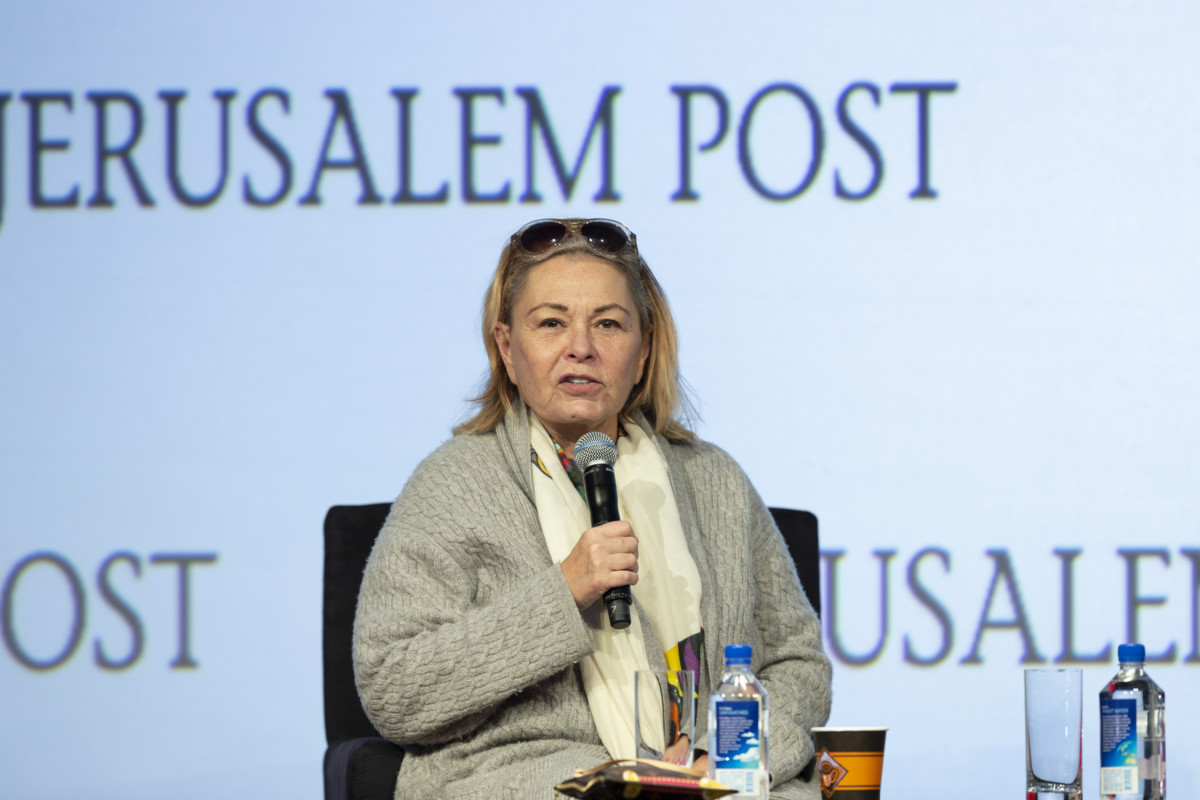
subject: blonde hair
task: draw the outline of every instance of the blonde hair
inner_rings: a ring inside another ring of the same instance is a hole
[[[509,377],[493,333],[498,322],[511,326],[513,310],[533,268],[550,259],[562,255],[585,255],[608,263],[624,275],[634,299],[642,332],[650,338],[650,347],[642,378],[633,388],[622,411],[622,417],[642,412],[657,434],[674,441],[693,441],[696,435],[680,420],[680,416],[690,416],[690,405],[683,391],[678,366],[678,340],[676,327],[664,291],[634,245],[615,254],[591,248],[579,231],[578,220],[564,220],[570,230],[561,243],[542,253],[527,253],[511,241],[504,249],[485,297],[482,312],[482,334],[490,371],[485,390],[471,401],[480,406],[474,416],[454,428],[454,434],[484,433],[493,430],[512,409],[519,392]]]

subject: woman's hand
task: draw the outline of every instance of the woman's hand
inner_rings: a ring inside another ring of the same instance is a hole
[[[628,521],[614,521],[586,530],[560,566],[579,610],[587,609],[610,588],[636,584],[638,580],[638,542]]]
[[[663,751],[661,760],[671,764],[682,764],[684,757],[692,750],[692,743],[690,738],[686,734],[681,734],[676,741],[666,746]],[[693,764],[693,769],[700,769]]]

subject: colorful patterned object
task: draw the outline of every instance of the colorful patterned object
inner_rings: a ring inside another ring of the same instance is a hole
[[[642,759],[620,759],[606,762],[591,770],[580,771],[571,779],[558,784],[555,789],[559,794],[583,800],[678,800],[682,798],[696,798],[700,800],[713,800],[735,793],[734,789],[708,778],[704,773],[658,761]]]

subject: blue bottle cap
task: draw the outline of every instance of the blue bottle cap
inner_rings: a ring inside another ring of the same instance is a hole
[[[1145,662],[1145,648],[1143,644],[1130,643],[1118,645],[1118,659],[1120,663]]]
[[[724,655],[726,664],[751,664],[751,659],[752,649],[750,645],[740,644],[725,645]]]

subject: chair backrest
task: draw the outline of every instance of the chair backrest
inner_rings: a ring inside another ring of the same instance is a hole
[[[362,708],[354,680],[352,660],[353,621],[364,569],[374,543],[390,509],[389,503],[352,506],[334,506],[328,511],[324,526],[325,561],[324,566],[323,629],[324,691],[325,724],[327,743],[379,735]],[[796,566],[803,587],[814,609],[820,614],[818,526],[816,516],[806,511],[772,508],[771,512],[782,533]]]
[[[795,565],[803,588],[815,612],[820,616],[821,606],[818,521],[815,515],[807,511],[771,507],[770,511],[785,540]]]
[[[353,674],[352,653],[353,625],[359,591],[367,559],[390,508],[390,502],[356,506],[334,506],[328,511],[324,525],[325,560],[324,567],[323,618],[324,708],[327,743],[362,737],[380,736],[362,709]]]

